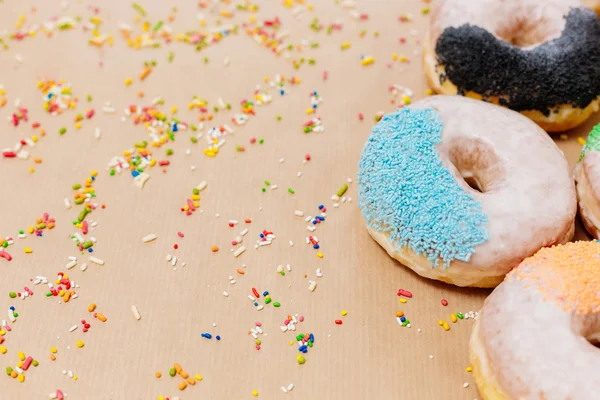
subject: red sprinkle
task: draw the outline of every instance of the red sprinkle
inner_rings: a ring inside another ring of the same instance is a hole
[[[448,301],[444,299],[443,300],[442,298],[441,303],[443,306],[447,306],[448,305]]]
[[[359,113],[358,116],[359,120],[362,120],[360,121],[364,120],[364,115],[361,113]]]
[[[254,297],[258,299],[259,297],[260,299],[260,296],[257,290],[255,289],[257,288],[252,288],[252,291],[254,295]]]
[[[8,261],[10,261],[12,260],[12,256],[8,253],[4,251],[0,251],[0,258],[4,258]]]
[[[174,249],[178,249],[178,244],[174,244],[173,247]]]
[[[311,159],[311,158],[310,154],[306,154],[305,156],[305,160],[308,161],[312,160]]]
[[[252,221],[252,220],[248,218],[249,219],[245,219],[245,223],[251,223]]]
[[[403,289],[399,289],[397,293],[398,296],[403,296],[408,298],[412,298],[412,293],[408,291]]]
[[[335,320],[335,324],[340,325],[344,324],[343,323],[343,321],[341,320]]]
[[[252,137],[251,139],[250,137],[250,143],[253,144],[256,142],[256,138]]]
[[[86,118],[89,119],[93,117],[95,112],[92,108],[91,110],[88,111],[86,115]]]
[[[170,161],[168,160],[162,160],[158,162],[159,166],[168,166],[170,163]]]
[[[3,154],[4,157],[7,158],[12,158],[16,157],[16,153],[12,151],[4,151]]]

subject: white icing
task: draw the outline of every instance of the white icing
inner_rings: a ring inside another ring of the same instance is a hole
[[[564,311],[554,303],[543,300],[543,295],[533,286],[528,286],[524,280],[512,279],[498,286],[486,301],[479,315],[479,337],[487,355],[485,370],[489,378],[501,385],[499,389],[512,399],[583,400],[600,398],[600,349],[596,348],[586,339],[600,332],[600,313],[583,315],[578,315]]]

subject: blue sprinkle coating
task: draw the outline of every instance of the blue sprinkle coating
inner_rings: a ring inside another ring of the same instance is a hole
[[[488,233],[484,226],[487,222],[487,216],[478,202],[458,185],[451,174],[443,165],[437,153],[436,145],[440,143],[443,125],[436,110],[403,108],[384,116],[374,128],[363,149],[359,163],[358,184],[359,207],[370,228],[388,233],[397,251],[407,246],[417,254],[426,256],[436,267],[441,258],[446,269],[454,259],[467,262],[475,251],[474,247],[488,240]]]

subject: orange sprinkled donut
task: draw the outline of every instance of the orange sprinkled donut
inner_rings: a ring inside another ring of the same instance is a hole
[[[470,354],[476,381],[483,399],[510,399],[579,400],[600,398],[600,257],[600,241],[570,243],[543,249],[523,262],[508,275],[503,283],[498,286],[486,301],[473,330],[470,345]]]

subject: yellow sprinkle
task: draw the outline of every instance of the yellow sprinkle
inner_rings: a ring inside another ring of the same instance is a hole
[[[466,368],[467,373],[468,372],[472,372],[473,370],[474,369],[470,366]]]
[[[164,400],[164,397],[159,395],[158,398],[158,400]]]
[[[7,350],[5,346],[0,346],[0,352],[1,354],[5,354],[7,351]]]
[[[446,322],[443,323],[443,328],[445,331],[449,331],[450,329],[450,327],[448,323]]]
[[[198,195],[192,195],[192,199],[193,201],[197,201],[200,200],[200,196]]]
[[[323,254],[319,251],[318,253],[317,251],[317,257],[322,258],[323,258]]]
[[[57,354],[57,350],[56,347],[51,347],[50,352],[55,354],[56,352]]]
[[[308,115],[313,113],[313,109],[312,108],[308,108],[307,110],[306,108],[306,114]]]
[[[31,248],[27,247],[25,247],[24,250],[24,252],[28,254],[31,253],[32,253],[33,250]]]
[[[427,96],[431,96],[433,94],[433,90],[431,89],[427,89],[425,93]]]
[[[408,301],[404,298],[401,298],[398,300],[402,303],[406,303]]]
[[[126,79],[124,83],[125,83],[126,86],[129,86],[132,82],[132,77],[131,79],[130,77]]]
[[[78,380],[78,376],[76,374],[73,378],[74,380]]]
[[[4,336],[6,333],[6,331],[4,330],[0,330],[0,336]]]
[[[398,56],[396,53],[392,53],[392,60],[397,60]]]
[[[24,353],[22,352],[18,352],[18,358],[22,361],[26,360],[24,359],[26,358]]]
[[[375,58],[371,56],[367,57],[366,57],[361,61],[361,65],[365,66],[368,65],[373,64],[375,62]]]
[[[29,171],[30,173],[34,173],[35,172],[35,168],[31,167],[30,166]]]
[[[346,310],[342,310],[341,314],[342,316],[346,316],[347,315],[347,311]]]
[[[80,341],[77,341],[76,345],[78,345],[76,346],[80,348],[84,347],[84,342],[82,340],[78,340]]]
[[[252,392],[253,397],[254,396],[258,396],[258,391],[254,390]]]
[[[177,108],[176,106],[172,106],[171,109],[171,111],[173,114],[177,113]]]
[[[441,326],[443,325],[444,321],[440,320],[438,320],[438,325]]]
[[[30,234],[34,232],[34,227],[32,226],[31,225],[28,229],[28,231]]]
[[[405,63],[409,60],[408,59],[406,56],[402,55],[401,55],[399,59],[401,62]]]
[[[341,50],[345,50],[351,47],[351,43],[350,42],[346,42],[341,45]]]
[[[152,159],[149,164],[152,168],[156,163],[157,162],[156,159]]]
[[[583,146],[583,144],[584,146],[586,142],[582,137],[578,137],[578,140],[579,144]]]
[[[196,373],[195,377],[197,381],[201,381],[203,378],[201,375],[197,374]]]
[[[24,374],[19,374],[18,377],[18,381],[22,383],[23,381],[24,383],[25,378]]]
[[[295,343],[292,341],[290,341],[289,344],[292,345]]]
[[[20,368],[23,366],[23,361],[20,361],[17,363],[17,367]]]
[[[35,135],[33,135],[32,138],[31,138],[34,143],[38,142],[38,137]]]
[[[457,321],[457,316],[454,314],[449,315],[451,316],[451,321],[454,323],[458,322]]]

